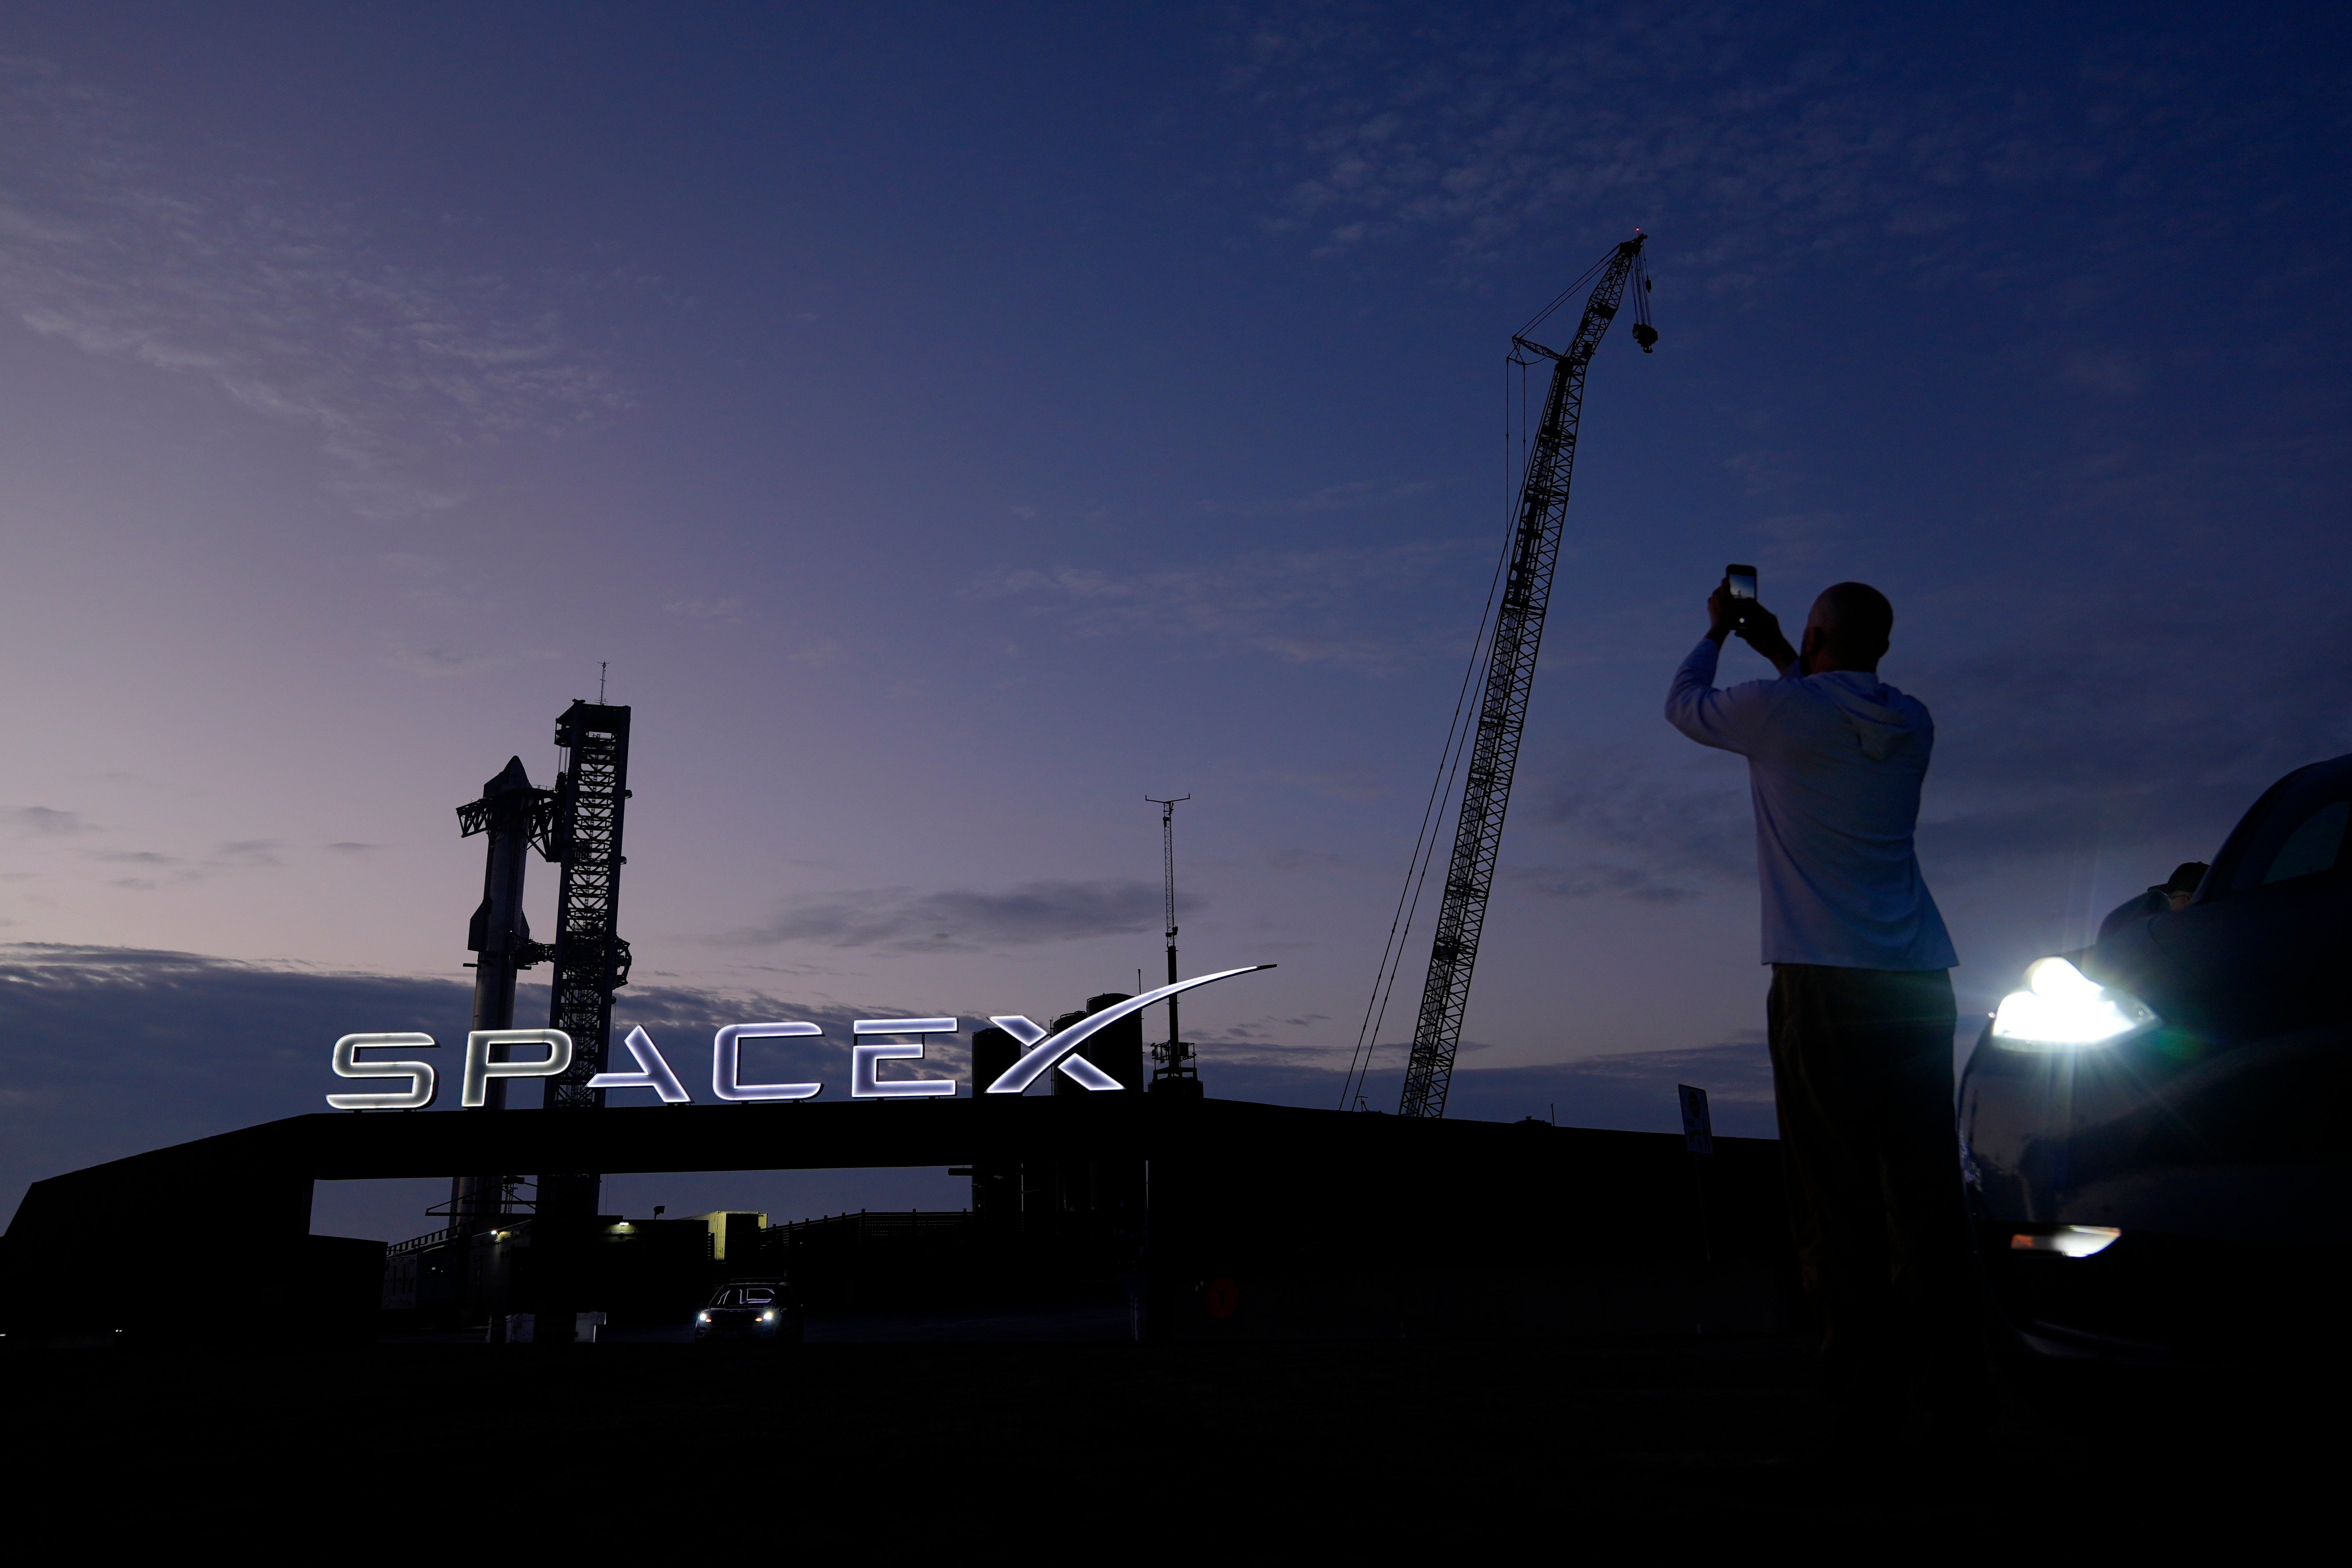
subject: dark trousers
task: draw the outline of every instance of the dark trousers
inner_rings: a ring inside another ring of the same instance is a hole
[[[1906,1402],[1926,1403],[1938,1415],[1969,1419],[1981,1373],[1973,1323],[1965,1211],[1953,1104],[1954,998],[1947,972],[1868,970],[1777,963],[1768,1008],[1784,1178],[1805,1289],[1823,1321],[1823,1371],[1829,1394],[1850,1418],[1899,1420]]]

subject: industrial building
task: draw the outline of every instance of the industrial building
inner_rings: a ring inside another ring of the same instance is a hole
[[[597,1117],[328,1114],[290,1118],[44,1180],[28,1191],[0,1258],[0,1327],[19,1342],[142,1332],[265,1337],[375,1331],[387,1280],[384,1246],[309,1235],[312,1183],[506,1168],[656,1172],[916,1166],[1145,1172],[1139,1241],[1115,1208],[878,1223],[870,1216],[758,1228],[760,1267],[803,1267],[821,1296],[824,1269],[845,1270],[864,1302],[915,1284],[980,1293],[1024,1278],[1021,1262],[1043,1247],[1137,1297],[1137,1331],[1148,1338],[1748,1332],[1788,1327],[1799,1309],[1774,1143],[1717,1138],[1705,1185],[1681,1136],[1382,1116],[1149,1093],[928,1100],[889,1108],[817,1102],[771,1114],[723,1106],[623,1108]],[[540,1215],[497,1241],[420,1247],[415,1290],[423,1307],[435,1262],[459,1259],[496,1307],[556,1321],[691,1305],[673,1269],[719,1266],[708,1221],[553,1220]],[[157,1200],[193,1188],[243,1194],[238,1246],[226,1247],[210,1218]],[[174,1318],[116,1321],[155,1277],[176,1281]],[[133,1247],[90,1215],[150,1215]],[[908,1267],[908,1258],[954,1262],[961,1274]]]

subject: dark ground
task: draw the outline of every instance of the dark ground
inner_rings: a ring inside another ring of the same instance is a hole
[[[847,1342],[813,1322],[810,1344],[782,1351],[622,1342],[564,1350],[417,1343],[310,1352],[216,1348],[17,1352],[3,1360],[16,1499],[101,1498],[152,1523],[169,1496],[191,1528],[214,1516],[370,1531],[454,1516],[475,1544],[516,1529],[553,1544],[607,1546],[650,1531],[696,1551],[747,1543],[892,1542],[1225,1557],[1287,1542],[1391,1547],[1646,1540],[1675,1557],[1833,1539],[1909,1555],[1978,1537],[2027,1552],[2079,1531],[2095,1538],[2218,1527],[2248,1548],[2341,1495],[2341,1407],[2331,1401],[2311,1421],[2174,1391],[2095,1396],[2092,1410],[2056,1423],[2032,1414],[2010,1388],[1991,1437],[1960,1453],[1891,1446],[1860,1456],[1834,1448],[1806,1342],[1791,1339],[1349,1342],[1159,1346],[1096,1342]]]

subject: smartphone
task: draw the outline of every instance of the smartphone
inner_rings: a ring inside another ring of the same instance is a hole
[[[1755,566],[1734,563],[1727,566],[1726,580],[1729,595],[1734,602],[1734,624],[1745,626],[1747,606],[1754,604],[1758,597],[1757,572]]]

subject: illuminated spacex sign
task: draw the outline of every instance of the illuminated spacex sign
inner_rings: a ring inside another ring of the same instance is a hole
[[[1073,1054],[1087,1039],[1108,1026],[1187,990],[1276,965],[1255,964],[1181,981],[1120,1003],[1051,1034],[1024,1016],[991,1016],[989,1021],[1028,1049],[983,1091],[1018,1096],[1055,1068],[1088,1090],[1119,1090],[1124,1087],[1086,1058]],[[335,1042],[331,1062],[337,1077],[353,1079],[406,1079],[405,1089],[328,1094],[329,1105],[344,1110],[416,1110],[431,1106],[438,1090],[435,1064],[423,1058],[361,1058],[360,1051],[436,1048],[435,1037],[424,1033],[349,1034]],[[850,1095],[857,1099],[906,1099],[952,1096],[958,1087],[953,1079],[882,1079],[877,1070],[882,1062],[924,1058],[923,1037],[958,1032],[954,1016],[856,1020],[853,1026]],[[562,1030],[477,1030],[467,1034],[460,1105],[482,1108],[492,1079],[548,1078],[565,1072],[573,1059],[573,1042]],[[804,1022],[767,1022],[719,1027],[713,1044],[712,1095],[724,1103],[809,1100],[822,1092],[822,1082],[744,1084],[740,1079],[740,1045],[746,1040],[823,1036],[820,1026]],[[598,1073],[588,1086],[598,1089],[650,1089],[667,1104],[688,1103],[692,1098],[645,1029],[634,1026],[624,1039],[638,1070]],[[495,1047],[540,1046],[546,1055],[520,1062],[492,1059]]]

